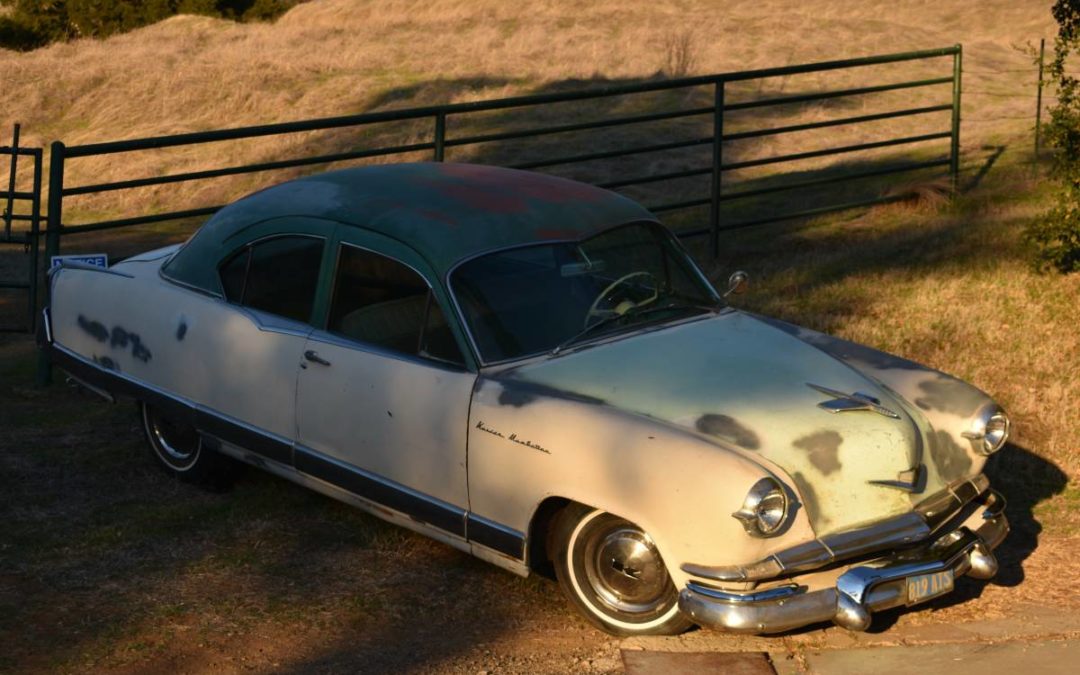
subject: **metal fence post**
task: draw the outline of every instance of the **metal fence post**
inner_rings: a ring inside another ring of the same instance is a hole
[[[30,255],[29,266],[29,327],[32,332],[36,332],[37,328],[36,318],[39,294],[38,261],[40,250],[39,238],[40,234],[40,215],[43,154],[41,148],[34,148],[32,158],[34,163],[31,199],[31,215],[29,240],[28,242]]]
[[[66,147],[63,142],[57,141],[51,143],[50,158],[48,206],[46,234],[45,259],[46,270],[48,270],[52,256],[59,254],[62,223],[62,214],[63,192]],[[47,385],[51,383],[52,368],[48,357],[43,351],[39,359],[37,381],[39,385]],[[51,289],[50,284],[45,282],[45,302],[49,303]]]
[[[713,152],[711,177],[709,229],[710,233],[710,246],[714,260],[719,257],[720,204],[722,188],[722,169],[723,153],[722,148],[724,128],[725,88],[725,81],[721,79],[715,82],[713,120]]]
[[[15,122],[13,132],[13,137],[11,149],[10,173],[9,176],[7,201],[5,210],[3,214],[4,222],[4,239],[10,239],[14,204],[14,194],[16,185],[17,162],[19,154],[19,141],[21,124]]]
[[[1041,124],[1042,102],[1044,78],[1045,38],[1040,39],[1040,47],[1038,63],[1038,81],[1037,96],[1036,119],[1034,145],[1034,163],[1037,163],[1041,149]]]
[[[958,195],[959,183],[960,139],[961,112],[962,74],[962,45],[956,44],[955,49],[953,67],[953,98],[950,158],[950,172],[953,196]]]
[[[434,161],[443,163],[444,159],[446,122],[446,112],[438,112],[435,116],[434,151]]]

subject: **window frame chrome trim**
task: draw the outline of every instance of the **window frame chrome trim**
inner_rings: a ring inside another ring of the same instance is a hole
[[[444,310],[435,295],[435,287],[429,278],[414,266],[395,257],[362,245],[336,239],[337,249],[329,282],[331,286],[324,326],[312,325],[315,331],[308,337],[324,343],[345,347],[356,348],[360,351],[377,355],[391,357],[406,361],[438,366],[443,365],[449,370],[467,372],[473,372],[468,366],[462,352],[463,362],[459,364],[447,360],[400,352],[372,343],[330,331],[328,327],[330,314],[332,310],[337,277],[341,261],[341,249],[346,246],[376,255],[399,264],[415,273],[427,286],[429,300],[433,300],[449,321],[452,314]],[[421,341],[426,332],[426,314],[424,322],[421,326],[420,335]],[[336,338],[340,342],[324,339],[320,336]],[[455,334],[454,341],[460,351],[461,347]],[[468,339],[468,334],[464,326],[461,327]],[[447,294],[452,300],[452,295],[448,290]]]

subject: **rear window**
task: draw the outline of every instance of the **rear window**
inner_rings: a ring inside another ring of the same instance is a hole
[[[222,265],[219,271],[222,290],[227,300],[240,305],[302,322],[310,322],[322,259],[324,239],[312,236],[281,236],[256,242],[245,247]]]

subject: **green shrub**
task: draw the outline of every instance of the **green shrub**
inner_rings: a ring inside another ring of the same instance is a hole
[[[154,23],[178,13],[201,14],[236,20],[269,20],[275,18],[303,0],[0,0],[0,6],[11,7],[9,14],[0,18],[0,47],[22,50],[33,49],[55,41],[81,37],[104,37]]]
[[[1080,0],[1056,0],[1052,12],[1059,25],[1054,47],[1054,57],[1047,72],[1058,88],[1058,102],[1051,110],[1051,117],[1045,128],[1047,144],[1055,150],[1050,175],[1059,185],[1055,204],[1050,210],[1033,221],[1026,230],[1026,238],[1034,245],[1036,266],[1045,270],[1055,269],[1062,272],[1080,271],[1080,80],[1066,73],[1067,62],[1080,48]]]

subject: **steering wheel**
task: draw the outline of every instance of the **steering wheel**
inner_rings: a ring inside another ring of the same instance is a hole
[[[637,271],[625,275],[612,282],[599,293],[591,304],[584,321],[583,327],[588,327],[592,318],[596,317],[601,319],[614,315],[621,315],[634,308],[645,305],[656,300],[659,294],[658,285],[655,277],[652,273],[645,271]],[[628,298],[621,301],[613,309],[597,309],[601,302],[606,298],[617,288],[638,277],[645,277],[652,281],[654,290],[651,296],[637,303]]]

